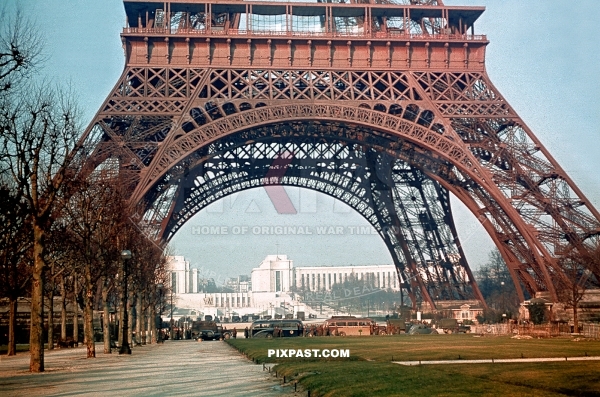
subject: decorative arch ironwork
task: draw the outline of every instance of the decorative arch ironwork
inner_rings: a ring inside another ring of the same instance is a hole
[[[386,154],[358,143],[345,140],[333,141],[324,137],[290,136],[283,137],[271,130],[271,137],[259,139],[255,134],[262,135],[255,130],[246,135],[226,139],[204,147],[180,164],[181,173],[175,173],[162,181],[163,191],[170,190],[169,180],[176,181],[170,213],[166,217],[165,238],[169,239],[193,215],[212,202],[235,192],[260,186],[285,185],[302,187],[322,192],[342,201],[362,215],[378,232],[389,249],[403,282],[408,289],[413,302],[423,300],[435,307],[433,296],[440,300],[469,299],[483,300],[459,243],[450,208],[448,191],[417,169]],[[285,173],[275,177],[269,177],[273,164],[282,153],[294,153],[287,163]]]

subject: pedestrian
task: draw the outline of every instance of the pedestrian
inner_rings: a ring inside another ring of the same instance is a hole
[[[232,335],[235,340],[237,336],[237,330],[235,326],[232,332]]]
[[[249,331],[248,327],[245,327],[244,333],[244,337],[247,338],[249,337]]]

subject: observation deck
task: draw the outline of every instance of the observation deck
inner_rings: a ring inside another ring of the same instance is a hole
[[[126,51],[128,65],[187,65],[230,67],[298,68],[401,69],[413,68],[456,69],[482,69],[487,36],[475,34],[474,23],[484,11],[485,7],[471,7],[405,4],[343,3],[301,3],[297,2],[221,0],[205,1],[198,0],[170,1],[125,0],[127,20],[122,36]]]

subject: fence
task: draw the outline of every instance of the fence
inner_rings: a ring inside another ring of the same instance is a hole
[[[588,323],[590,324],[584,324],[583,323],[581,332],[583,336],[590,338],[600,338],[600,324],[592,323]]]
[[[564,323],[547,324],[537,325],[532,324],[522,325],[509,324],[471,325],[471,332],[479,334],[500,335],[518,334],[523,336],[542,337],[554,337],[564,335],[570,335],[575,331],[571,325]],[[594,323],[584,323],[579,326],[579,333],[583,336],[589,338],[600,338],[600,324]]]
[[[483,334],[498,335],[506,335],[512,333],[511,324],[484,324],[480,325],[471,325],[471,333]]]
[[[152,28],[144,27],[126,27],[122,29],[124,34],[145,34],[168,35],[204,35],[244,36],[248,35],[261,36],[307,37],[332,37],[336,38],[351,37],[362,38],[367,39],[371,38],[378,39],[395,38],[405,40],[432,40],[487,41],[487,35],[449,34],[428,34],[397,32],[393,31],[381,32],[370,32],[336,31],[331,32],[321,31],[308,31],[288,29],[273,30],[257,29],[234,29],[230,28],[226,30],[213,27],[210,31],[205,28],[200,29],[188,28],[172,28],[156,27]]]

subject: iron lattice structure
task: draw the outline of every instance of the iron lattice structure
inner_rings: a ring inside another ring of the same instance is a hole
[[[414,303],[422,299],[433,307],[438,300],[482,299],[458,239],[448,198],[451,192],[472,211],[499,248],[517,288],[520,299],[524,300],[523,286],[530,294],[546,290],[556,301],[558,284],[567,278],[557,259],[568,248],[586,249],[599,244],[600,215],[496,89],[485,72],[486,36],[474,34],[474,24],[485,8],[444,6],[441,1],[405,1],[401,3],[295,3],[201,0],[172,1],[130,0],[124,2],[128,19],[122,35],[126,59],[125,71],[81,140],[90,168],[116,169],[131,186],[131,203],[142,209],[140,217],[162,239],[169,240],[186,221],[211,202],[232,193],[259,186],[290,185],[316,190],[337,198],[355,209],[378,231],[392,255],[402,284]],[[600,281],[599,269],[588,268],[585,277]]]

